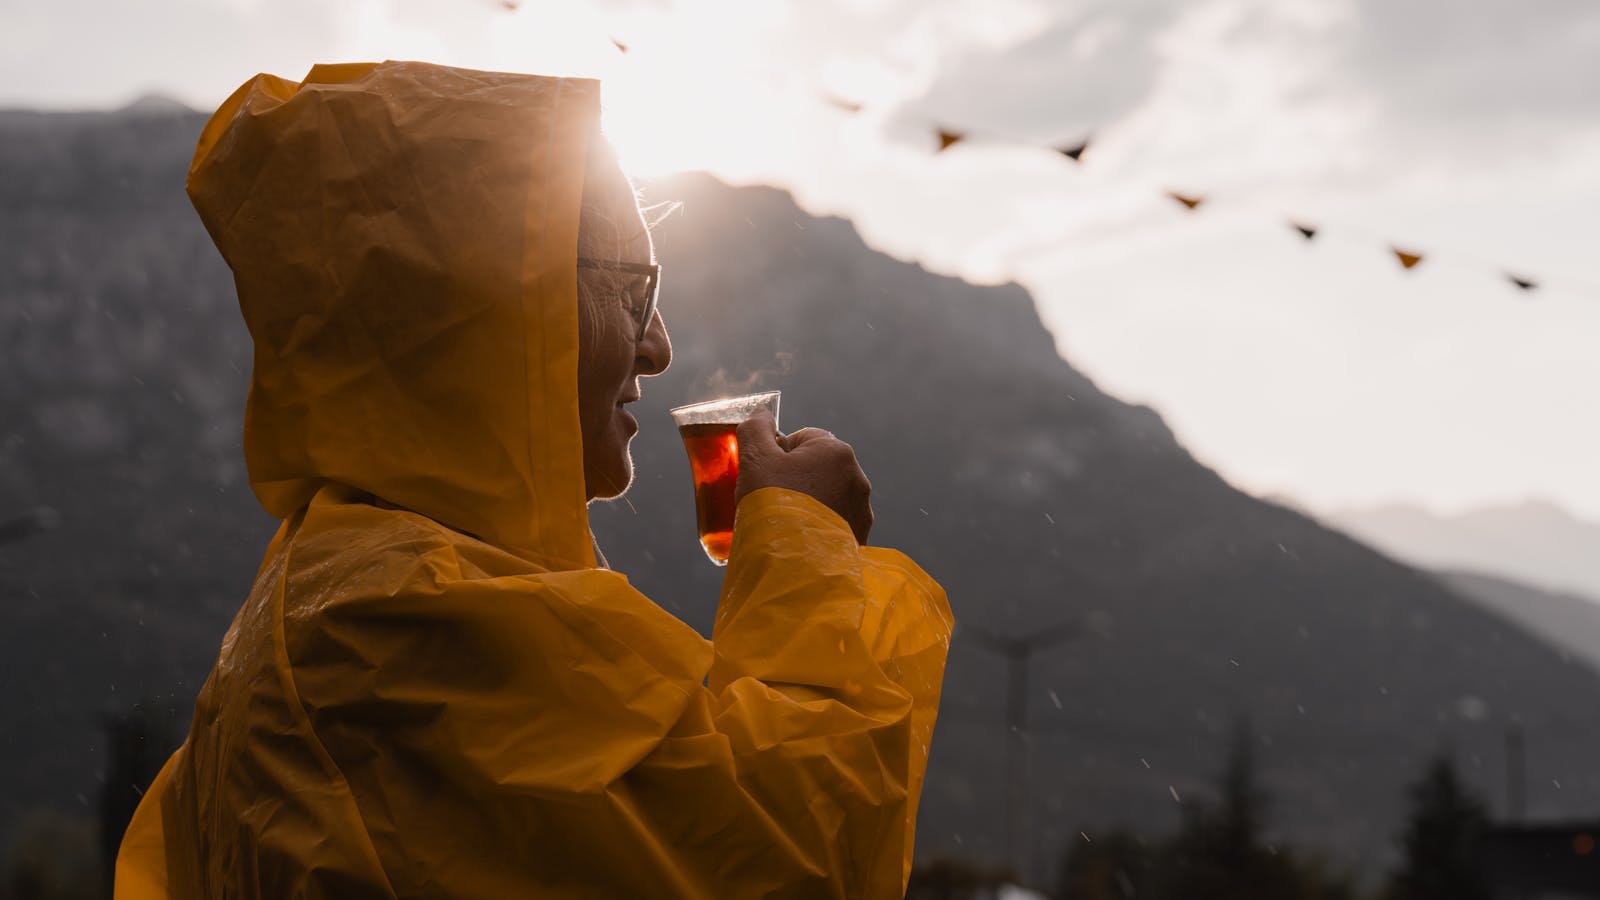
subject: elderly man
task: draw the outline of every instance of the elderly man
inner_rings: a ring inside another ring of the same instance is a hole
[[[190,735],[151,786],[125,838],[117,865],[117,898],[320,897],[902,897],[912,855],[913,827],[952,621],[942,590],[900,553],[863,546],[871,520],[867,483],[848,445],[817,429],[779,437],[769,416],[742,425],[736,529],[712,640],[706,641],[596,561],[586,503],[626,490],[640,381],[668,368],[672,348],[654,300],[659,271],[630,185],[598,136],[598,85],[585,81],[387,63],[316,67],[302,84],[262,75],[239,89],[207,123],[189,174],[189,193],[232,270],[256,349],[243,441],[254,492],[281,524],[197,702]]]

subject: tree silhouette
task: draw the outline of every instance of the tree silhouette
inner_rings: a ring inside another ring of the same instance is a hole
[[[1411,810],[1401,841],[1405,856],[1400,868],[1392,875],[1386,900],[1487,900],[1491,897],[1477,862],[1480,843],[1489,823],[1482,803],[1466,788],[1447,755],[1432,760],[1422,778],[1410,788]]]
[[[1063,868],[1061,882],[1055,896],[1060,900],[1129,900],[1154,896],[1151,892],[1152,871],[1163,849],[1159,843],[1154,845],[1132,832],[1120,830],[1097,833],[1092,840],[1072,840]]]
[[[1096,836],[1095,842],[1075,842],[1068,853],[1058,894],[1061,900],[1277,900],[1341,900],[1355,895],[1350,878],[1329,871],[1316,858],[1307,858],[1266,841],[1267,813],[1271,798],[1259,782],[1249,723],[1241,718],[1233,730],[1226,759],[1216,783],[1216,803],[1186,801],[1178,833],[1170,840],[1152,844],[1121,830]]]
[[[905,896],[906,900],[979,900],[993,897],[1000,886],[1017,882],[1015,876],[1005,869],[992,868],[961,859],[941,857],[917,866],[911,874]]]
[[[1301,896],[1291,859],[1265,844],[1263,835],[1269,799],[1259,783],[1248,721],[1239,720],[1233,730],[1226,759],[1217,781],[1218,802],[1213,806],[1195,802],[1184,808],[1183,821],[1158,880],[1162,896],[1174,898],[1233,898],[1237,900],[1278,900]]]
[[[16,834],[7,854],[5,877],[0,880],[0,898],[7,900],[91,900],[104,895],[95,877],[94,858],[93,822],[85,818],[71,816],[46,807],[38,807],[26,812],[16,827]]]
[[[1245,869],[1263,848],[1262,838],[1269,800],[1265,791],[1257,782],[1257,774],[1248,721],[1241,718],[1235,725],[1226,762],[1219,783],[1221,801],[1212,838],[1219,861],[1233,868]]]
[[[144,793],[176,745],[175,728],[171,711],[152,701],[146,701],[129,712],[107,717],[105,721],[107,743],[110,757],[105,782],[100,795],[99,846],[103,882],[109,895],[114,873],[116,855],[127,827]]]

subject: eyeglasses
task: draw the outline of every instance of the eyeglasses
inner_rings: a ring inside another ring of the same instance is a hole
[[[638,332],[636,338],[636,343],[643,341],[655,315],[660,287],[660,265],[655,263],[635,263],[578,257],[577,264],[579,268],[621,272],[645,277],[645,300],[642,307],[630,305],[630,312],[638,321]]]

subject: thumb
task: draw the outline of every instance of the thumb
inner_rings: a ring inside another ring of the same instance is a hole
[[[777,429],[771,412],[764,408],[759,408],[737,427],[737,436],[741,457],[764,457],[780,454],[784,451],[778,442]]]

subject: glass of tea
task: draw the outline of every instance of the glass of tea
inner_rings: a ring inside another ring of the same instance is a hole
[[[776,424],[779,411],[780,391],[772,391],[693,404],[672,409],[671,413],[679,428],[690,463],[695,486],[697,521],[701,544],[711,561],[720,566],[726,565],[731,548],[739,454],[736,428],[759,408],[770,410]]]

